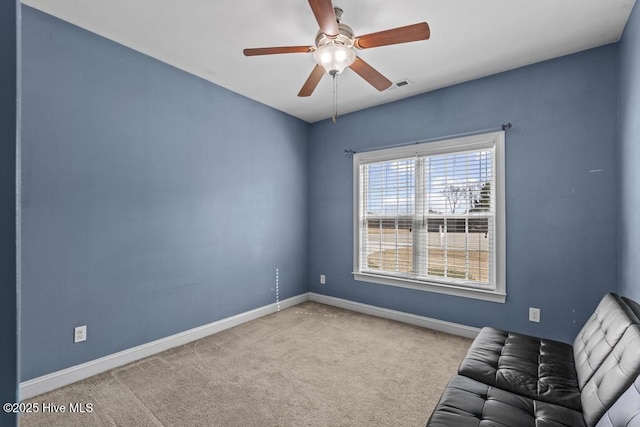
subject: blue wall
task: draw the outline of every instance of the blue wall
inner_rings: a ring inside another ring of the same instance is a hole
[[[17,69],[17,37],[16,1],[0,2],[0,368],[0,403],[17,401],[17,351],[18,345],[17,332],[16,241],[16,177]],[[0,410],[0,426],[16,425],[16,416]]]
[[[605,292],[618,290],[617,92],[618,74],[617,44],[604,47],[526,67],[340,117],[335,125],[326,120],[310,126],[310,273],[311,291],[392,309],[478,327],[489,325],[571,342]],[[352,277],[353,213],[352,157],[343,155],[345,149],[359,150],[496,127],[510,121],[514,127],[506,134],[507,303],[501,304],[355,281]],[[541,308],[541,324],[528,323],[529,306]],[[319,274],[327,274],[327,285],[319,285]]]
[[[640,223],[638,215],[640,211],[640,136],[640,7],[637,2],[623,34],[620,45],[620,160],[621,165],[620,180],[621,203],[620,216],[620,263],[620,293],[640,302]]]
[[[275,271],[278,267],[281,300],[308,291],[308,124],[28,7],[23,7],[23,103],[22,224],[23,261],[22,352],[21,380],[23,381],[275,302]],[[88,341],[72,344],[74,326],[88,325]]]

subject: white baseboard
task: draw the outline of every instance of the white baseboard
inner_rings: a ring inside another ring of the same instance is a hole
[[[393,310],[370,305],[310,292],[309,295],[309,300],[361,313],[406,323],[460,336],[471,338],[475,338],[481,329],[473,327],[421,316]]]
[[[279,307],[276,302],[205,325],[116,353],[59,371],[29,380],[21,383],[19,390],[20,400],[27,399],[106,371],[141,359],[222,331],[276,312]],[[309,293],[299,295],[279,302],[280,309],[284,309],[309,300]]]
[[[205,337],[276,312],[279,306],[275,303],[264,306],[170,336],[59,371],[39,377],[20,383],[19,394],[20,400],[24,400],[127,364],[161,352]],[[309,300],[361,313],[398,321],[456,335],[473,338],[478,334],[480,329],[472,327],[402,312],[309,292],[279,302],[280,309],[285,309],[302,303]]]

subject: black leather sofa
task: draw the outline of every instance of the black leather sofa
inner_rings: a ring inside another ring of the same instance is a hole
[[[612,293],[605,296],[571,345],[564,343],[491,328],[483,328],[472,344],[460,366],[458,374],[449,382],[428,422],[427,427],[453,426],[457,427],[580,426],[640,426],[640,341],[640,304]]]

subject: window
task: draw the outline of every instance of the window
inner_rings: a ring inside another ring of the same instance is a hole
[[[360,153],[354,155],[354,278],[358,280],[425,290],[499,302],[505,302],[504,155],[504,131]]]

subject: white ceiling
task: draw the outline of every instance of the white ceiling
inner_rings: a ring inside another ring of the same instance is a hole
[[[430,40],[357,51],[358,55],[392,81],[410,79],[411,85],[379,92],[348,68],[338,78],[339,111],[343,114],[533,63],[614,42],[619,40],[635,0],[543,0],[531,1],[497,0],[406,0],[393,2],[382,0],[334,0],[334,5],[344,10],[342,21],[352,27],[357,36],[424,21],[431,26]],[[311,54],[288,54],[253,57],[242,56],[243,48],[297,45],[313,45],[318,27],[307,0],[180,0],[22,0],[26,4],[160,60],[250,98],[309,122],[330,118],[333,114],[331,77],[325,75],[311,97],[301,98],[296,95],[315,65]]]

